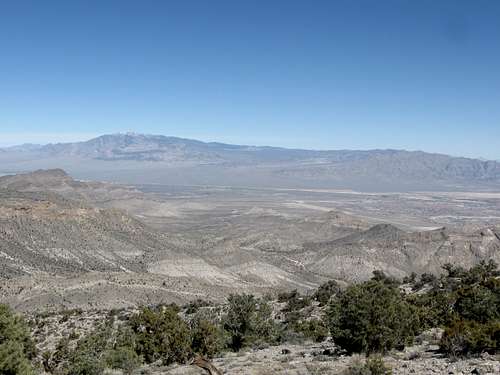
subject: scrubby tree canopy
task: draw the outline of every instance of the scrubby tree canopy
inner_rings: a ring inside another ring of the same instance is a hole
[[[31,339],[29,330],[26,324],[22,318],[14,313],[7,305],[0,305],[0,374],[9,375],[27,375],[33,373],[30,361],[35,354],[35,346]]]
[[[241,294],[243,295],[231,295],[228,299],[228,307],[227,312],[223,319],[223,329],[230,335],[229,346],[232,350],[237,351],[246,345],[256,344],[260,342],[275,343],[279,340],[280,333],[276,323],[273,321],[271,308],[268,303],[260,299],[256,299],[253,295]]]
[[[133,330],[136,335],[136,344],[138,354],[143,356],[146,362],[150,363],[160,359],[166,364],[176,362],[183,363],[191,356],[191,339],[189,329],[187,325],[178,315],[179,310],[172,306],[163,306],[157,311],[149,308],[145,308],[138,314],[132,317],[130,322]]]
[[[383,280],[377,279],[348,287],[345,291],[341,292],[331,300],[326,314],[326,318],[332,337],[336,343],[349,352],[384,352],[393,348],[401,347],[411,342],[419,327],[418,317],[415,307],[409,304],[396,286]]]

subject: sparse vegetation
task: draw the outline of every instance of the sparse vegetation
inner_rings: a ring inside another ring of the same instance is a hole
[[[436,338],[442,352],[449,357],[461,357],[487,352],[493,354],[500,350],[500,275],[494,262],[483,262],[468,270],[446,265],[446,273],[438,278],[425,275],[408,277],[402,286],[394,279],[381,272],[376,272],[371,280],[350,286],[343,290],[334,282],[324,283],[310,298],[295,291],[279,294],[281,312],[273,313],[273,302],[247,294],[231,295],[223,305],[217,305],[201,300],[195,301],[181,309],[174,305],[143,308],[134,315],[110,313],[89,333],[85,334],[74,323],[83,312],[75,310],[62,312],[58,315],[36,316],[32,321],[33,329],[44,328],[44,319],[50,319],[65,326],[66,332],[53,350],[43,352],[38,359],[39,366],[49,373],[60,375],[99,375],[106,369],[118,369],[127,374],[131,374],[144,363],[160,362],[165,365],[173,363],[186,363],[195,353],[211,358],[226,350],[237,351],[245,347],[260,348],[285,342],[301,343],[306,339],[321,343],[330,335],[336,344],[348,352],[369,354],[368,359],[353,362],[345,374],[387,375],[392,372],[375,353],[384,353],[392,349],[401,349],[412,342],[415,335],[428,328],[443,327],[444,332],[441,338]],[[35,349],[27,324],[7,307],[0,304],[0,374],[33,374]],[[322,311],[324,317],[319,320],[317,314]],[[333,355],[320,353],[320,357]]]
[[[107,367],[113,369],[121,369],[126,375],[130,375],[142,364],[142,359],[135,351],[128,347],[119,347],[107,351],[104,356],[104,362]]]
[[[376,275],[374,279],[357,285],[353,285],[337,295],[330,303],[325,318],[331,334],[335,342],[349,352],[363,352],[367,353],[384,352],[394,348],[401,348],[412,342],[414,335],[419,332],[420,325],[416,312],[416,308],[407,302],[402,294],[392,281],[387,283],[387,279],[382,279]]]
[[[353,357],[351,363],[347,369],[343,371],[341,375],[391,375],[392,371],[389,366],[386,365],[381,357],[377,355],[369,357],[365,360],[358,356]]]
[[[445,326],[445,331],[440,346],[442,351],[451,356],[463,356],[485,352],[492,353],[500,349],[500,273],[496,263],[490,262],[481,262],[467,271],[457,267],[445,266],[448,274],[442,277],[441,282],[442,288],[446,290],[450,300],[454,301],[452,311],[454,319]]]
[[[440,343],[440,347],[442,351],[451,357],[457,357],[486,352],[493,353],[500,348],[500,321],[483,324],[474,321],[458,320],[446,327]]]

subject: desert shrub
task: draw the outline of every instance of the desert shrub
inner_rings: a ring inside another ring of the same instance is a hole
[[[442,267],[447,273],[447,277],[450,278],[461,278],[465,275],[467,271],[461,266],[457,266],[450,263],[445,263]]]
[[[125,324],[117,328],[113,335],[113,343],[112,348],[127,348],[131,349],[135,351],[137,348],[136,339],[136,335],[133,330],[131,326],[127,324]]]
[[[94,331],[78,340],[75,350],[75,353],[78,354],[82,353],[90,355],[96,358],[100,358],[103,352],[109,347],[112,336],[112,331],[110,327],[105,325],[100,325],[94,329]]]
[[[496,262],[492,260],[487,261],[483,260],[469,269],[469,270],[463,277],[463,283],[467,285],[471,285],[476,283],[480,283],[485,284],[491,279],[500,276],[500,271]]]
[[[105,352],[104,357],[104,362],[107,367],[113,369],[121,369],[125,374],[130,375],[141,365],[142,361],[135,351],[127,347],[117,347],[119,348],[111,349]]]
[[[91,353],[79,352],[72,356],[70,365],[64,370],[63,374],[68,375],[102,375],[104,370],[104,366],[101,360],[97,360]]]
[[[170,364],[174,362],[183,363],[190,357],[191,351],[190,347],[191,343],[190,333],[187,325],[178,315],[178,309],[173,306],[165,306],[155,310],[148,308],[143,308],[141,312],[135,315],[130,318],[130,325],[135,335],[135,343],[137,353],[142,356],[147,363],[154,362],[161,359],[164,364]]]
[[[428,292],[423,294],[415,294],[407,296],[406,300],[410,303],[415,306],[422,329],[426,329],[445,326],[455,319],[454,307],[456,296],[445,291],[432,289]]]
[[[22,375],[27,374],[31,374],[33,371],[30,361],[35,356],[35,347],[30,335],[28,327],[23,318],[13,313],[11,309],[5,305],[0,305],[0,374],[17,374]]]
[[[463,319],[476,321],[483,323],[497,319],[500,319],[500,295],[484,286],[476,284],[477,285],[467,286],[459,289],[457,293],[457,299],[455,305],[455,310]]]
[[[386,365],[383,360],[382,357],[378,356],[372,356],[367,359],[365,364],[365,368],[368,370],[371,375],[391,375],[392,371],[389,366]]]
[[[466,356],[471,354],[475,354],[485,352],[493,353],[500,348],[500,321],[493,322],[482,324],[472,321],[458,320],[446,328],[440,342],[440,350],[447,355],[454,357]]]
[[[130,373],[142,363],[142,358],[135,353],[136,341],[136,336],[130,327],[124,326],[114,330],[107,320],[104,323],[98,326],[90,333],[82,337],[77,341],[76,346],[72,351],[71,347],[69,337],[65,337],[60,340],[53,353],[45,352],[42,358],[42,363],[46,371],[63,375],[87,375],[102,374],[105,368],[117,368],[122,369],[126,374]]]
[[[482,323],[500,319],[500,281],[496,277],[496,264],[492,262],[482,262],[468,270],[448,264],[442,267],[447,271],[447,275],[441,277],[439,281],[432,284],[430,290],[425,293],[409,296],[408,300],[419,307],[422,321],[426,327],[436,327],[449,325],[455,320],[459,319],[475,321]]]
[[[326,323],[335,342],[348,352],[384,352],[393,348],[399,348],[412,342],[414,336],[420,329],[416,308],[406,301],[399,290],[394,285],[372,280],[361,284],[351,286],[331,300],[325,316]]]
[[[409,276],[405,276],[402,281],[404,285],[405,284],[414,284],[416,282],[417,274],[414,272],[412,272]]]
[[[193,352],[200,354],[206,357],[211,358],[223,349],[223,334],[217,326],[206,320],[194,321],[191,330],[191,337],[192,341],[191,346]]]
[[[282,303],[286,302],[287,304],[283,310],[283,311],[287,312],[296,311],[300,310],[310,305],[311,301],[310,297],[301,295],[297,290],[292,290],[294,291],[281,293],[278,296],[278,302]]]
[[[110,327],[105,324],[103,324],[93,329],[95,330],[81,338],[77,341],[75,349],[71,350],[69,345],[70,341],[69,338],[62,339],[58,344],[55,351],[50,359],[46,358],[47,363],[44,363],[44,367],[51,367],[58,370],[58,373],[66,375],[96,375],[101,374],[104,370],[105,365],[103,361],[103,356],[107,348],[111,345],[110,341],[112,337],[112,332]]]
[[[304,337],[312,340],[316,342],[323,342],[328,336],[328,329],[323,322],[317,319],[312,319],[297,323],[293,329],[297,332],[303,334]]]
[[[413,288],[415,290],[420,290],[424,285],[429,284],[434,285],[438,282],[438,278],[434,275],[429,273],[424,273],[420,275],[420,279],[414,283]]]
[[[295,290],[290,292],[285,293],[281,293],[278,297],[280,302],[286,302],[286,305],[281,310],[284,314],[285,325],[288,330],[294,330],[296,325],[308,317],[308,313],[305,308],[311,305],[311,298],[307,296],[303,296]]]
[[[381,270],[376,270],[372,272],[373,276],[372,276],[371,280],[375,281],[380,282],[387,285],[398,285],[401,283],[395,278],[387,275]]]
[[[243,294],[241,295],[230,295],[228,299],[228,306],[227,311],[223,319],[223,327],[229,336],[229,340],[228,347],[234,351],[239,351],[242,347],[262,343],[277,343],[280,339],[280,333],[278,328],[272,317],[272,310],[268,303],[262,300],[257,300],[254,296]]]
[[[30,361],[25,357],[23,345],[19,342],[15,341],[7,341],[0,344],[0,374],[11,375],[26,375],[33,374],[33,370]]]
[[[55,368],[60,368],[68,361],[70,353],[70,341],[68,337],[62,337],[57,343],[54,352],[45,351],[42,356],[42,363],[44,367],[47,372],[54,372]]]
[[[320,285],[313,295],[313,298],[320,303],[320,306],[323,306],[327,304],[332,296],[336,295],[340,290],[340,288],[337,282],[333,280],[331,280],[327,282]]]
[[[500,349],[499,339],[500,331],[500,283],[498,267],[494,261],[482,261],[468,270],[449,264],[443,266],[447,274],[440,277],[439,281],[433,282],[429,291],[408,297],[407,300],[417,307],[420,321],[425,328],[443,326],[445,330],[440,343],[441,350],[446,354],[453,357],[479,353],[483,351],[494,352]]]
[[[248,339],[252,332],[252,324],[256,310],[256,301],[253,295],[241,294],[243,295],[230,295],[228,298],[228,309],[227,313],[223,319],[223,324],[224,330],[228,332],[230,336],[230,341],[229,346],[232,350],[237,351],[243,347]]]
[[[213,305],[208,301],[206,301],[202,299],[197,299],[188,303],[184,306],[184,312],[189,315],[192,314],[196,313],[201,307],[207,307]]]
[[[392,373],[391,369],[383,361],[382,357],[378,356],[372,356],[363,361],[360,357],[353,357],[353,358],[347,369],[342,372],[341,375],[391,375]]]
[[[272,308],[266,301],[261,299],[257,301],[255,314],[252,323],[252,329],[251,342],[255,345],[266,344],[275,345],[280,343],[282,336],[282,332],[277,322],[273,319]]]

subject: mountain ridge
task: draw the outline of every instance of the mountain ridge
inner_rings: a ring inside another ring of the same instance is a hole
[[[129,139],[160,140],[183,143],[181,142],[217,147],[221,147],[234,149],[257,150],[264,150],[269,149],[273,150],[294,151],[321,153],[338,152],[347,153],[351,152],[362,153],[395,153],[424,154],[438,156],[444,156],[454,158],[498,163],[500,160],[477,157],[470,157],[459,155],[453,155],[445,153],[420,150],[409,150],[401,148],[379,148],[357,149],[344,148],[338,149],[321,149],[294,147],[288,147],[267,145],[235,144],[216,141],[203,141],[191,138],[166,135],[129,132],[123,133],[115,133],[105,134],[86,140],[74,142],[61,142],[42,144],[27,143],[5,147],[0,147],[1,151],[30,151],[43,149],[47,150],[63,146],[66,147],[70,145],[74,146],[86,144],[93,144],[103,140],[116,138]]]
[[[390,149],[360,150],[317,150],[295,149],[267,146],[234,145],[216,142],[208,142],[168,136],[124,133],[99,136],[84,142],[50,144],[39,147],[28,145],[25,149],[21,146],[11,149],[1,149],[0,161],[6,169],[24,171],[36,169],[63,168],[78,178],[133,183],[186,185],[213,185],[270,187],[345,188],[391,191],[430,189],[497,189],[500,185],[500,162],[452,156],[443,154]]]

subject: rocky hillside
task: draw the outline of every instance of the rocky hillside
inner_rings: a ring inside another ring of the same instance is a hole
[[[130,187],[101,182],[75,180],[62,169],[51,169],[47,170],[38,170],[22,174],[13,174],[0,177],[0,188],[4,188],[22,192],[50,192],[55,193],[65,198],[80,201],[89,201],[94,204],[107,202],[111,200],[124,199],[128,199],[141,196],[140,192]]]
[[[198,213],[195,221],[185,217],[183,210],[159,224],[165,218],[144,216],[154,206],[170,205],[159,197],[117,185],[74,180],[62,170],[50,170],[0,178],[0,275],[5,281],[0,294],[3,300],[24,308],[39,304],[58,305],[77,307],[89,301],[95,306],[114,304],[125,306],[157,297],[181,302],[204,295],[215,295],[219,297],[236,290],[261,291],[283,289],[309,290],[330,278],[349,282],[369,279],[374,270],[382,270],[392,276],[401,278],[411,273],[441,273],[443,264],[452,263],[468,267],[484,259],[493,259],[500,263],[500,229],[494,226],[468,232],[444,228],[427,231],[403,230],[390,224],[378,224],[372,220],[334,211],[304,216],[255,207],[245,210],[230,210],[227,215],[221,215],[216,206]],[[130,213],[114,207],[135,206]],[[155,228],[144,222],[157,222]]]
[[[165,240],[161,235],[150,230],[138,221],[120,211],[99,209],[79,202],[67,200],[55,194],[36,192],[22,192],[6,189],[0,189],[0,243],[1,275],[10,277],[41,272],[52,273],[60,275],[90,271],[133,271],[137,272],[145,270],[144,260],[150,252],[167,247]]]
[[[500,263],[500,228],[488,228],[470,233],[454,232],[444,228],[436,230],[420,232],[406,232],[387,224],[378,224],[367,230],[332,241],[309,244],[305,247],[309,260],[306,267],[313,272],[335,278],[356,281],[363,280],[374,270],[380,269],[392,275],[400,278],[413,272],[419,273],[440,273],[444,264],[449,263],[469,267],[484,259],[493,259]]]

